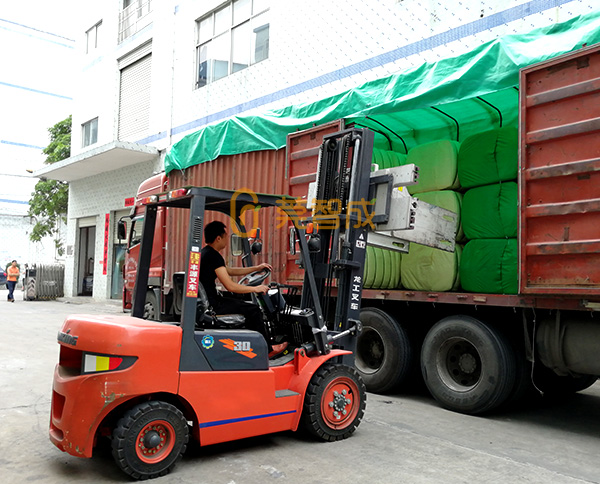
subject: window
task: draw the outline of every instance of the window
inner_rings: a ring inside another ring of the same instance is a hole
[[[212,82],[244,69],[269,57],[269,0],[234,0],[197,21],[197,37],[196,56],[197,70],[196,87],[202,87]]]
[[[85,147],[97,143],[98,127],[98,118],[95,118],[87,122],[82,125],[82,147]]]
[[[129,247],[132,247],[140,243],[142,238],[143,233],[144,221],[144,215],[139,215],[133,218],[130,232]]]
[[[122,0],[122,9],[119,15],[119,26],[118,41],[119,43],[138,32],[151,23],[151,0]]]
[[[97,49],[99,45],[99,37],[100,29],[102,22],[100,21],[90,29],[86,33],[86,54],[90,53]]]

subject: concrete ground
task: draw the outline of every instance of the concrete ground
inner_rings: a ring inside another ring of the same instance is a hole
[[[539,402],[485,418],[466,416],[443,410],[423,391],[385,396],[369,394],[365,418],[355,434],[349,440],[333,443],[321,443],[287,432],[203,448],[192,446],[171,474],[152,482],[208,484],[319,483],[509,483],[572,484],[600,482],[600,385],[596,385],[564,402]],[[66,315],[73,313],[121,313],[119,301],[95,302],[90,298],[70,298],[59,301],[22,301],[22,292],[17,291],[15,303],[5,303],[7,291],[0,291],[0,477],[7,483],[37,483],[62,484],[70,482],[100,483],[129,482],[128,478],[117,469],[109,453],[100,453],[91,459],[76,458],[59,451],[48,440],[48,428],[53,369],[58,357],[57,333]]]

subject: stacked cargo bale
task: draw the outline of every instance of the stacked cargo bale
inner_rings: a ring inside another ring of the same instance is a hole
[[[402,254],[394,251],[368,246],[365,263],[364,276],[364,287],[375,289],[394,289],[400,286],[400,271]],[[378,169],[384,169],[404,165],[406,162],[406,155],[399,153],[375,148],[373,151],[372,163],[377,165]]]
[[[439,140],[417,146],[410,150],[407,157],[407,164],[414,163],[419,169],[419,184],[408,187],[410,194],[423,201],[447,209],[457,214],[460,222],[462,195],[454,190],[460,188],[458,173],[458,155],[460,144],[454,141],[446,140]],[[458,290],[460,284],[459,271],[462,248],[458,243],[454,252],[447,252],[442,250],[411,243],[409,253],[402,256],[401,275],[402,286],[411,290],[434,291],[449,291]],[[457,241],[461,241],[463,236],[460,226],[457,235]]]
[[[465,236],[469,240],[464,247],[460,270],[461,285],[465,291],[474,292],[502,294],[516,294],[518,287],[518,255],[517,232],[518,204],[518,186],[516,182],[518,166],[518,133],[515,127],[505,127],[476,134],[463,141],[458,157],[458,174],[462,187],[468,189],[464,195],[462,207],[462,224]]]
[[[399,287],[400,283],[401,262],[402,254],[398,252],[369,246],[367,246],[367,251],[364,272],[364,287],[375,289],[394,289]]]

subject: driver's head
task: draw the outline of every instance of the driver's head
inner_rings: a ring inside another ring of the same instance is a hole
[[[227,239],[226,234],[226,227],[224,223],[220,221],[213,221],[206,225],[204,231],[204,238],[206,244],[213,244],[216,242],[220,242],[219,237],[225,244]]]

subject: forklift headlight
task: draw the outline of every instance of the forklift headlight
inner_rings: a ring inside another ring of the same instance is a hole
[[[137,357],[129,356],[101,355],[103,354],[84,353],[82,361],[82,374],[86,374],[102,372],[123,370],[130,367],[137,359]]]

